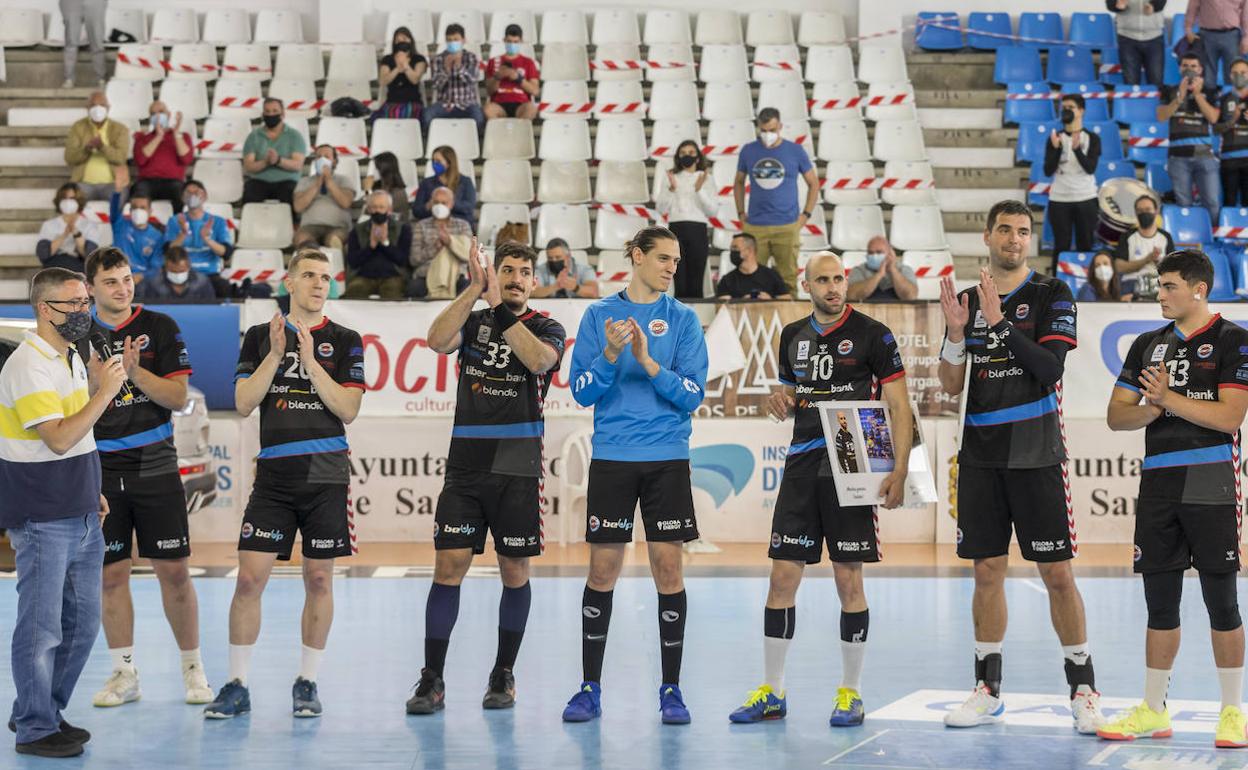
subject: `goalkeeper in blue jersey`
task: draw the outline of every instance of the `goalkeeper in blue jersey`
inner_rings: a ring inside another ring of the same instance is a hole
[[[573,396],[580,405],[594,407],[593,455],[589,471],[586,541],[590,544],[590,567],[582,605],[583,645],[583,684],[564,710],[563,720],[582,723],[601,716],[601,673],[615,585],[633,532],[635,510],[640,503],[653,577],[657,588],[662,667],[660,706],[663,723],[684,724],[691,720],[679,688],[686,611],[681,544],[699,537],[692,498],[689,459],[691,414],[703,400],[708,361],[704,334],[695,312],[666,294],[681,258],[676,236],[663,226],[642,228],[625,247],[634,271],[627,288],[590,306],[582,319],[573,350],[571,378]]]

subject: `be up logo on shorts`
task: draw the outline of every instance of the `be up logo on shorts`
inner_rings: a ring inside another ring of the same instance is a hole
[[[665,335],[670,327],[664,319],[654,319],[649,322],[648,328],[651,334],[656,337],[660,337]]]
[[[771,536],[771,546],[774,548],[778,548],[781,544],[782,541],[781,536],[778,532],[773,532]]]
[[[249,522],[243,522],[241,529],[241,537],[245,539],[252,537],[254,533],[254,529],[253,525]]]
[[[1142,557],[1142,551],[1139,545],[1135,545],[1133,549],[1133,561],[1136,562],[1140,561]]]
[[[957,544],[961,544],[963,541],[963,532],[959,526],[956,530],[955,540]]]
[[[332,343],[324,342],[317,345],[317,353],[320,357],[327,358],[333,355],[334,349]]]
[[[597,532],[601,525],[601,523],[598,517],[594,515],[591,515],[588,520],[588,527],[590,532]]]

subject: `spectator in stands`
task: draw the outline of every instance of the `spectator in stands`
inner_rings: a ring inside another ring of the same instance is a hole
[[[1248,60],[1238,58],[1231,66],[1230,90],[1223,96],[1220,106],[1220,121],[1214,128],[1222,137],[1220,156],[1220,179],[1223,196],[1222,201],[1224,206],[1233,207],[1248,206],[1248,112],[1245,101],[1248,97]]]
[[[739,155],[734,187],[734,197],[738,217],[744,225],[744,231],[755,237],[759,264],[773,262],[788,288],[787,295],[795,291],[797,285],[796,266],[802,229],[809,221],[818,203],[820,183],[810,157],[802,147],[779,136],[782,126],[778,110],[768,107],[759,111],[757,121],[759,139],[746,144]],[[797,198],[797,179],[799,175],[805,177],[808,189],[804,206],[800,207]],[[748,213],[745,202],[745,186],[748,177],[751,189]]]
[[[274,199],[291,205],[295,188],[300,178],[307,149],[306,143],[301,133],[284,123],[284,105],[280,99],[266,98],[263,104],[262,126],[252,131],[245,142],[243,150],[243,168],[245,176],[243,203],[259,202]]]
[[[1119,56],[1124,82],[1128,85],[1147,84],[1158,86],[1162,84],[1165,59],[1165,17],[1162,12],[1168,0],[1106,0],[1107,9],[1117,15],[1115,19]],[[1145,76],[1141,80],[1141,69]]]
[[[300,218],[300,225],[293,238],[294,248],[324,246],[344,251],[348,232],[353,225],[352,210],[354,192],[350,179],[344,175],[336,174],[337,154],[333,146],[324,143],[316,147],[309,175],[301,179],[294,190],[293,210]]]
[[[461,24],[453,23],[448,25],[445,33],[446,49],[435,55],[432,64],[432,85],[434,93],[433,102],[423,111],[422,120],[426,133],[433,120],[440,118],[472,118],[477,124],[479,134],[483,131],[484,121],[477,82],[479,65],[478,57],[474,52],[464,50],[464,29]]]
[[[510,117],[532,120],[538,116],[536,98],[540,91],[539,69],[535,62],[521,53],[522,29],[518,24],[509,24],[504,31],[504,55],[492,57],[488,63],[485,72],[485,86],[490,98],[484,109],[486,119]]]
[[[390,193],[393,204],[393,212],[403,223],[411,223],[411,205],[404,180],[401,173],[397,157],[393,152],[383,152],[373,157],[373,172],[365,176],[362,184],[363,190],[367,193],[377,190],[384,190]]]
[[[393,215],[393,203],[389,191],[378,189],[369,194],[366,205],[367,219],[355,225],[348,238],[346,260],[350,273],[343,299],[366,299],[376,293],[383,299],[402,299],[407,286],[406,267],[411,249],[412,237],[411,227]]]
[[[791,299],[792,295],[778,271],[759,263],[757,240],[751,233],[738,233],[733,236],[728,257],[735,269],[724,274],[721,255],[721,275],[716,288],[717,298],[721,300],[736,299],[768,300],[775,299]]]
[[[63,51],[64,88],[75,88],[75,73],[82,30],[85,25],[92,62],[99,87],[103,88],[106,83],[107,72],[104,45],[107,39],[106,26],[106,12],[107,0],[60,0],[59,5],[63,19],[64,46]]]
[[[136,298],[156,304],[169,304],[213,301],[217,296],[213,283],[208,277],[197,272],[192,268],[186,250],[180,246],[168,245],[165,250],[162,268],[158,274],[142,282],[136,289]]]
[[[179,111],[172,119],[164,103],[158,100],[149,107],[149,131],[134,133],[134,158],[138,173],[138,181],[145,184],[150,199],[171,201],[175,213],[180,213],[182,208],[182,186],[189,168],[195,161],[190,134],[181,130],[183,117]]]
[[[853,268],[848,277],[847,299],[851,301],[912,300],[917,298],[918,290],[916,275],[913,269],[901,261],[886,238],[880,234],[868,241],[866,262]]]
[[[1167,167],[1176,200],[1180,206],[1193,206],[1192,188],[1194,183],[1203,206],[1209,210],[1212,222],[1217,223],[1221,202],[1221,196],[1218,159],[1214,156],[1212,126],[1219,121],[1220,111],[1217,106],[1218,92],[1216,87],[1205,83],[1201,58],[1189,52],[1180,58],[1181,80],[1177,86],[1163,85],[1160,89],[1161,102],[1157,109],[1157,120],[1169,122],[1169,143]]]
[[[1202,63],[1211,83],[1216,81],[1220,69],[1229,81],[1229,67],[1233,60],[1239,56],[1248,54],[1248,37],[1244,37],[1244,31],[1248,26],[1248,3],[1243,0],[1188,0],[1184,23],[1185,37],[1189,44],[1194,42],[1198,36],[1203,43],[1205,56]],[[1199,26],[1199,34],[1194,30]]]
[[[162,262],[161,258],[165,235],[163,224],[151,218],[151,195],[145,182],[138,183],[131,189],[129,198],[130,210],[128,218],[123,213],[125,184],[119,179],[110,200],[110,222],[114,246],[122,251],[129,259],[136,284],[145,281],[150,274],[158,273]]]
[[[84,272],[85,257],[96,249],[99,241],[95,223],[84,213],[86,199],[79,185],[72,182],[61,185],[53,199],[56,215],[42,224],[36,247],[36,253],[43,267],[61,267],[78,272]]]
[[[1087,251],[1092,248],[1099,211],[1095,171],[1102,151],[1098,134],[1083,129],[1085,101],[1080,94],[1065,94],[1061,100],[1062,132],[1052,131],[1045,149],[1044,173],[1053,177],[1047,213],[1054,235],[1054,266],[1057,253],[1072,250],[1072,233],[1074,250]]]
[[[1114,255],[1116,272],[1120,274],[1122,289],[1134,295],[1135,299],[1152,300],[1157,297],[1158,277],[1157,265],[1160,260],[1175,249],[1171,235],[1160,227],[1157,201],[1148,195],[1141,195],[1133,204],[1138,227],[1128,230],[1119,240]]]
[[[391,53],[383,57],[380,63],[379,79],[386,90],[386,101],[373,113],[373,118],[420,119],[422,109],[422,97],[420,81],[427,69],[427,59],[416,49],[414,37],[407,27],[397,27],[393,33]]]
[[[1123,292],[1118,273],[1114,266],[1114,260],[1108,251],[1100,251],[1095,255],[1089,268],[1087,280],[1080,288],[1076,298],[1078,302],[1093,301],[1116,302],[1132,300],[1131,292]]]
[[[87,201],[107,201],[112,193],[117,174],[128,180],[127,155],[129,151],[130,132],[123,124],[109,119],[109,101],[103,92],[97,91],[90,95],[88,103],[88,115],[71,125],[64,152],[64,160],[71,169],[71,180],[79,184]]]
[[[205,211],[208,195],[203,183],[189,178],[183,185],[184,211],[166,223],[165,232],[166,250],[170,245],[185,248],[192,268],[199,273],[206,275],[212,283],[219,298],[230,295],[230,284],[219,275],[223,266],[233,252],[234,248],[228,222],[223,218]]]
[[[708,251],[708,218],[717,212],[716,191],[707,169],[707,164],[696,141],[684,140],[677,148],[675,156],[675,169],[667,169],[665,184],[660,184],[656,205],[657,210],[669,218],[669,227],[678,239],[681,258],[675,277],[675,297],[682,299],[702,299]]]
[[[435,148],[430,158],[433,174],[420,182],[412,204],[412,216],[415,221],[430,217],[433,203],[431,197],[432,192],[440,187],[448,187],[454,195],[452,214],[455,218],[467,221],[475,230],[475,218],[477,194],[472,178],[461,175],[457,154],[453,147],[446,145]]]
[[[452,205],[455,196],[448,187],[438,187],[430,195],[432,216],[417,221],[412,228],[410,259],[413,275],[410,294],[414,297],[449,298],[458,293],[462,281],[467,281],[464,268],[468,259],[472,229],[466,220],[453,216]]]
[[[538,284],[531,296],[535,298],[596,298],[600,296],[600,291],[597,272],[590,264],[576,262],[566,241],[561,238],[552,238],[546,245],[546,260],[534,271]]]

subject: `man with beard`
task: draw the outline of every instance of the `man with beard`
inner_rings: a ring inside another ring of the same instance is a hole
[[[835,448],[841,470],[846,473],[859,473],[857,461],[856,448],[852,434],[848,429],[848,422],[845,412],[838,412],[837,417],[839,428],[835,440]]]

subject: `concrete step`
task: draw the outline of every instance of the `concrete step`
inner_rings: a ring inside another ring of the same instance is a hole
[[[937,188],[935,191],[938,205],[945,214],[958,214],[966,212],[977,213],[985,212],[1000,200],[1009,199],[1025,200],[1025,193],[1022,189],[996,188],[951,188],[943,189]],[[977,229],[982,230],[982,222]]]
[[[998,108],[964,108],[936,107],[934,108],[918,108],[917,112],[920,124],[926,131],[931,129],[948,130],[995,130],[1001,128],[1002,110]]]
[[[0,209],[12,210],[37,211],[42,213],[46,216],[51,216],[52,210],[52,201],[56,191],[61,182],[57,182],[54,186],[36,188],[24,187],[0,188]]]
[[[50,108],[28,107],[10,109],[6,117],[9,126],[68,127],[86,115],[85,107],[62,107]]]
[[[999,122],[995,126],[961,127],[924,126],[924,140],[927,147],[966,148],[978,149],[989,148],[1010,148],[1012,157],[1013,148],[1017,141],[1017,134],[1001,128]],[[973,112],[970,110],[950,110],[947,112]]]
[[[0,235],[37,234],[44,220],[8,220],[0,219]],[[51,215],[50,210],[47,214]]]
[[[1014,150],[1007,148],[943,147],[934,147],[928,146],[927,152],[934,169],[1006,169],[1014,167]]]
[[[33,260],[38,239],[36,233],[0,233],[0,254],[29,254]]]
[[[946,231],[946,239],[949,244],[951,252],[955,255],[986,258],[988,254],[987,246],[983,242],[983,227],[977,231],[971,232]],[[1031,239],[1031,257],[1038,256],[1039,237]]]
[[[29,280],[25,277],[20,277],[16,278],[0,278],[0,301],[20,301],[27,300],[29,295]]]
[[[47,146],[48,147],[26,146],[13,147],[0,145],[0,166],[48,167],[52,166],[62,170],[66,169],[63,147]]]
[[[910,78],[916,89],[929,90],[954,89],[971,90],[991,90],[997,87],[993,80],[994,55],[990,53],[977,53],[967,52],[945,53],[910,52],[907,56],[907,66]]]
[[[936,189],[951,188],[1020,188],[1025,184],[1028,174],[1026,169],[1014,166],[994,168],[982,167],[978,163],[961,167],[934,167],[934,178]],[[929,156],[932,151],[942,148],[929,148]]]
[[[919,109],[930,108],[972,108],[977,109],[998,108],[1002,106],[1004,92],[995,88],[990,90],[968,89],[919,90],[915,91],[916,105]]]
[[[54,190],[69,180],[69,173],[67,168],[42,167],[28,168],[6,167],[0,167],[0,188],[41,188]],[[39,201],[40,206],[50,205],[51,195]]]

